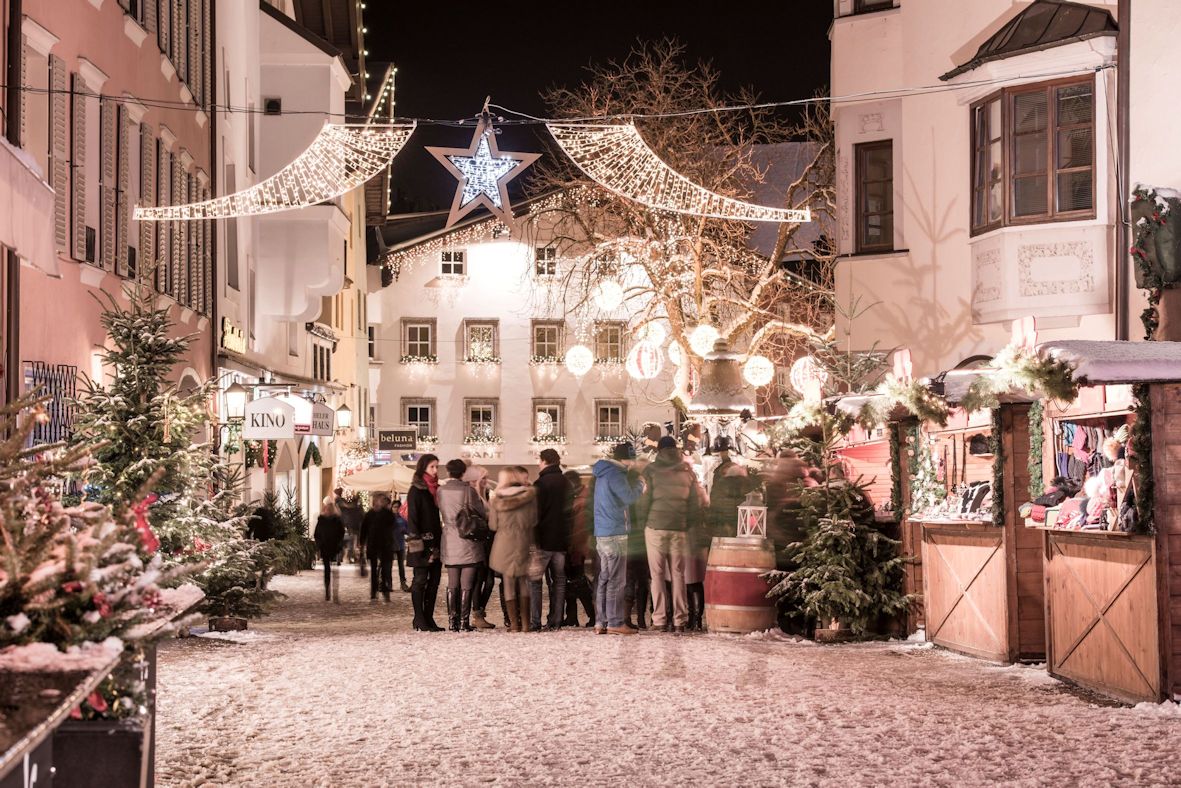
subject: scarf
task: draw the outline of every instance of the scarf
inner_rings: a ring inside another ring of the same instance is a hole
[[[422,478],[428,489],[436,500],[438,499],[439,481],[437,475],[433,476],[428,474],[423,474]]]

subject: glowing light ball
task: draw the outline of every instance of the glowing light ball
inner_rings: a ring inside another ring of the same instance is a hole
[[[675,366],[681,367],[684,357],[680,344],[674,341],[667,347],[667,354],[670,362]]]
[[[663,354],[659,346],[645,340],[636,343],[629,353],[625,363],[625,368],[631,377],[638,380],[649,380],[659,375],[663,368]]]
[[[823,386],[828,376],[826,371],[810,356],[803,356],[794,362],[789,373],[789,379],[793,388],[807,399],[815,401],[821,399]]]
[[[597,285],[593,294],[594,301],[599,308],[605,311],[613,311],[623,304],[624,296],[624,291],[621,285],[617,281],[611,280],[605,280]]]
[[[643,341],[647,341],[658,348],[664,341],[667,337],[667,332],[663,324],[653,321],[645,324],[638,329],[637,334],[637,338]]]
[[[716,328],[708,324],[701,324],[694,328],[689,337],[690,346],[694,353],[703,357],[713,351],[715,342],[720,338],[720,334]]]
[[[589,372],[593,366],[594,360],[593,352],[587,347],[583,345],[575,345],[568,349],[565,355],[564,362],[569,372],[577,377],[581,377]]]
[[[766,357],[759,355],[753,355],[748,358],[743,367],[743,374],[746,381],[751,385],[757,387],[765,386],[773,380],[775,371],[773,363]]]

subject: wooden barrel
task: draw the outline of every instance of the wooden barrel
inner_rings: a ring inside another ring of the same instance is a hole
[[[775,569],[774,549],[771,541],[760,537],[715,537],[712,541],[705,576],[705,612],[707,629],[714,632],[746,633],[773,628],[776,623],[776,614],[773,601],[766,598],[770,585],[760,576]]]

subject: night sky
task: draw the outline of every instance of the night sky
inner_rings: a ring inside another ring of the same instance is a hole
[[[477,115],[487,95],[504,107],[543,117],[547,114],[539,93],[553,85],[576,85],[584,79],[586,64],[624,58],[638,40],[680,39],[690,61],[709,60],[721,73],[723,89],[752,86],[764,100],[787,100],[807,97],[828,84],[829,46],[827,31],[833,17],[831,0],[788,0],[748,3],[680,3],[600,0],[596,3],[517,2],[481,3],[403,2],[399,0],[367,0],[365,14],[370,63],[393,61],[398,67],[396,92],[399,116],[456,120]],[[464,147],[471,143],[471,130],[421,126],[409,148],[394,161],[395,207],[403,211],[446,207],[454,194],[455,183],[421,147],[425,144]],[[536,127],[504,128],[497,142],[504,150],[543,150]]]

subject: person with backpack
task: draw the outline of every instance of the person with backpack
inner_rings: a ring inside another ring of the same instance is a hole
[[[438,502],[442,523],[442,562],[447,571],[446,598],[450,631],[474,631],[470,621],[477,568],[485,559],[484,541],[487,529],[487,512],[484,502],[474,488],[463,480],[468,465],[461,459],[453,459],[445,465],[449,478],[439,486]]]
[[[432,454],[424,454],[419,457],[407,497],[407,564],[413,568],[411,592],[414,615],[413,626],[416,631],[438,632],[443,630],[433,619],[441,576],[441,547],[442,525],[436,496],[439,486],[438,473],[438,457]]]

